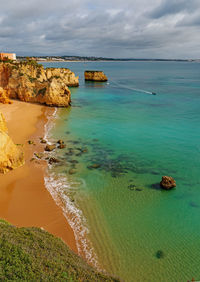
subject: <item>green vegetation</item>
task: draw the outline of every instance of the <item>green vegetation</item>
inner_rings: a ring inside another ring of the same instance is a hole
[[[31,83],[32,83],[38,79],[27,75]]]
[[[35,227],[29,228],[18,228],[8,224],[5,220],[0,220],[0,281],[120,281],[98,272],[85,263],[81,258],[76,255],[65,245],[63,241],[57,238],[45,231]]]
[[[40,95],[44,96],[46,92],[47,88],[45,87],[43,88],[42,88],[38,90],[38,94],[36,95]]]

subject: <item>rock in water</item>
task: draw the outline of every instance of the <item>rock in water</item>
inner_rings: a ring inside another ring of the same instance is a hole
[[[56,145],[52,144],[54,145],[51,145],[47,144],[45,148],[45,151],[50,151],[48,152],[53,151],[56,147]]]
[[[0,65],[0,86],[4,90],[8,98],[18,99],[22,101],[29,102],[45,104],[51,106],[55,106],[66,107],[70,105],[71,101],[71,93],[68,86],[79,86],[79,81],[77,76],[68,69],[57,68],[59,69],[51,68],[46,69],[41,65],[31,61],[28,62],[13,63],[1,62]]]
[[[160,185],[163,189],[168,190],[172,189],[172,188],[176,187],[176,183],[174,179],[172,177],[168,176],[163,176],[162,178],[162,182],[161,180]]]
[[[104,82],[108,81],[108,79],[106,75],[105,75],[103,71],[85,71],[85,81],[89,81]]]
[[[3,115],[0,112],[0,171],[1,173],[5,173],[9,171],[23,165],[24,163],[24,155],[20,147],[15,145],[7,133],[7,129]]]

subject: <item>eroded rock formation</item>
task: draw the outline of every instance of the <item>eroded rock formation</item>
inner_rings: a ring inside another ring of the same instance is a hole
[[[5,173],[20,166],[24,164],[24,155],[20,147],[20,146],[15,145],[7,133],[7,128],[4,117],[3,116],[1,112],[0,113],[0,173]]]
[[[79,82],[78,77],[76,77],[74,73],[68,69],[64,69],[60,68],[57,69],[53,68],[44,69],[42,65],[29,61],[31,62],[15,63],[0,63],[0,85],[7,94],[7,97],[10,98],[18,99],[22,101],[38,103],[45,104],[51,106],[57,106],[66,107],[70,105],[71,99],[71,94],[68,86],[78,86]]]
[[[10,104],[13,102],[8,98],[8,94],[6,90],[4,90],[1,86],[0,88],[0,103],[6,104]]]
[[[88,81],[104,82],[106,82],[108,79],[106,75],[105,75],[103,71],[85,71],[84,76],[85,74],[85,80]]]

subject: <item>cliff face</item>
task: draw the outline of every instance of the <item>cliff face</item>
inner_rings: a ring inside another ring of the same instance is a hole
[[[106,75],[105,76],[104,72],[100,71],[85,71],[85,80],[88,81],[104,82],[106,82],[108,79]]]
[[[7,128],[6,124],[5,119],[2,113],[0,111],[0,131],[7,132]]]
[[[16,146],[8,135],[7,133],[7,129],[6,125],[5,120],[1,112],[0,113],[0,173],[5,173],[20,166],[24,164],[24,156],[22,150],[18,147],[20,146]]]
[[[0,88],[0,103],[6,104],[10,104],[13,102],[8,98],[8,94],[6,90],[4,90],[1,86]]]
[[[21,63],[0,63],[0,85],[6,92],[8,97],[11,98],[18,99],[22,101],[38,103],[45,104],[51,106],[57,106],[66,107],[70,105],[71,99],[71,93],[67,86],[78,86],[79,84],[78,77],[74,76],[76,75],[68,69],[58,69],[52,68],[44,69],[42,65],[38,65],[37,63],[27,62]]]

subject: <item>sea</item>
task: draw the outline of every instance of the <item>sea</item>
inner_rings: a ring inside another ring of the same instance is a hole
[[[57,109],[46,126],[46,137],[50,143],[62,138],[67,148],[51,153],[61,162],[49,166],[45,176],[45,184],[55,201],[62,209],[64,214],[74,231],[79,254],[95,267],[124,281],[137,281],[164,282],[200,280],[200,64],[196,62],[174,62],[142,61],[116,62],[59,62],[43,63],[44,67],[59,67],[69,68],[79,76],[80,87],[71,89],[72,106],[68,108]],[[84,82],[84,70],[103,70],[108,77],[108,82],[102,83]],[[159,184],[163,175],[172,176],[176,181],[177,187],[169,191],[161,189]]]

